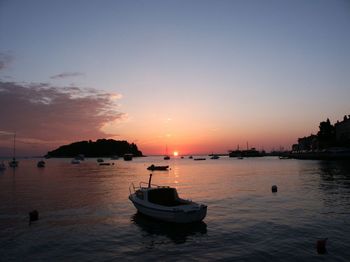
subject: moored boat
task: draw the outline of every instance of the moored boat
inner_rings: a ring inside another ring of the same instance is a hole
[[[45,167],[45,161],[41,160],[39,162],[38,160],[37,167],[39,167],[40,168]]]
[[[18,167],[18,161],[14,158],[10,161],[9,162],[9,166],[13,168]]]
[[[206,158],[194,158],[195,161],[201,161],[206,160]]]
[[[110,164],[112,163],[106,162],[102,162],[98,164],[101,166],[107,166],[114,165],[114,163]]]
[[[179,197],[176,188],[153,185],[151,183],[152,174],[151,173],[148,184],[143,182],[142,181],[137,189],[132,183],[129,188],[130,196],[129,194],[129,199],[140,213],[164,221],[178,223],[190,223],[202,221],[205,217],[207,212],[207,205],[201,204],[183,199]]]
[[[147,170],[155,171],[156,170],[168,170],[169,166],[168,165],[164,166],[156,166],[152,164],[152,165],[147,168]]]
[[[73,159],[72,161],[71,159],[71,164],[80,164],[81,161],[77,159]]]
[[[9,161],[9,167],[15,168],[18,167],[18,161],[16,159],[16,133],[14,133],[13,148],[13,157],[11,161]]]
[[[124,154],[123,159],[124,157],[124,161],[131,161],[133,157],[133,155],[131,154]]]
[[[168,154],[168,148],[166,145],[165,155],[163,159],[166,160],[170,160],[170,156]]]

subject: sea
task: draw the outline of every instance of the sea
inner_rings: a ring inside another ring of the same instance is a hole
[[[208,155],[204,161],[178,157],[165,161],[161,156],[136,158],[131,161],[103,159],[111,166],[99,166],[95,159],[86,159],[79,164],[71,164],[71,159],[46,159],[46,168],[37,168],[38,158],[19,159],[19,167],[0,171],[0,261],[350,261],[350,164],[345,162],[284,159],[268,157],[237,159],[225,156],[213,161]],[[178,225],[155,220],[137,213],[136,209],[129,200],[129,188],[132,183],[136,186],[142,181],[148,182],[150,172],[146,169],[150,164],[171,166],[169,171],[153,171],[152,184],[176,187],[180,196],[208,206],[207,216],[202,222],[188,225]],[[326,239],[326,254],[318,254],[316,247],[317,241]],[[29,213],[32,209],[39,211],[39,220],[29,224]],[[275,194],[270,190],[274,184],[279,189]]]

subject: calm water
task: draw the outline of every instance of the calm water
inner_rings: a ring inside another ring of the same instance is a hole
[[[71,165],[69,159],[48,159],[44,169],[38,169],[36,165],[37,159],[20,160],[20,166],[15,170],[9,168],[0,174],[0,260],[5,261],[59,261],[66,260],[70,261],[165,260],[280,261],[350,261],[350,166],[340,162],[305,161],[295,160],[280,160],[276,158],[238,159],[222,158],[218,160],[195,161],[188,159],[173,159],[167,162],[156,157],[134,159],[131,163],[116,159],[113,166],[98,166],[95,159],[89,159],[79,165]],[[137,214],[135,209],[128,199],[128,188],[131,182],[147,181],[149,173],[145,167],[151,164],[170,164],[171,170],[167,172],[154,172],[153,184],[176,186],[180,195],[208,205],[208,214],[203,222],[189,226],[177,226],[153,220]],[[318,256],[315,247],[316,240],[328,237],[327,254]],[[40,214],[40,220],[28,226],[28,212],[36,208]],[[278,185],[278,193],[272,195],[270,187],[274,184]]]

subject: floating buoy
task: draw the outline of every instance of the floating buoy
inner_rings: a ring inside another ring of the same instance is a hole
[[[29,224],[30,226],[31,222],[36,221],[39,219],[39,214],[37,210],[32,210],[34,211],[29,212]]]
[[[273,193],[276,193],[277,191],[277,186],[275,185],[273,185],[271,189]]]
[[[325,254],[327,252],[326,247],[327,239],[329,238],[325,238],[325,239],[318,240],[316,244],[316,246],[318,254]]]

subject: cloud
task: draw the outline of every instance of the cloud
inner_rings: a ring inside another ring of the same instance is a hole
[[[16,131],[19,141],[34,143],[38,144],[43,143],[54,144],[60,141],[65,141],[70,142],[80,140],[101,138],[107,136],[101,129],[106,123],[118,121],[124,117],[123,113],[119,112],[115,98],[118,94],[105,92],[94,89],[88,89],[77,87],[56,87],[46,83],[38,84],[25,84],[13,82],[0,82],[0,129],[3,134]]]
[[[4,53],[0,52],[0,70],[6,69],[11,62],[13,61],[13,57],[12,55],[8,53]]]
[[[79,72],[64,72],[59,74],[49,77],[51,78],[49,79],[62,79],[70,77],[84,76],[84,74]]]

